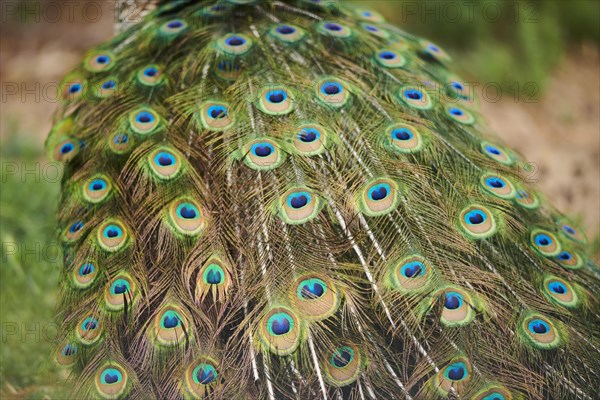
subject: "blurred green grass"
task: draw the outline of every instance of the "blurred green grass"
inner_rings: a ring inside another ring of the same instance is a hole
[[[40,377],[48,372],[52,375],[55,371],[48,361],[52,344],[56,334],[56,328],[52,323],[61,260],[56,240],[54,224],[60,184],[55,174],[44,168],[47,164],[40,148],[32,144],[27,133],[13,133],[2,144],[0,152],[1,177],[0,206],[0,218],[2,249],[0,272],[0,311],[2,318],[2,345],[0,349],[0,375],[2,383],[0,397],[9,398],[11,388],[30,387],[35,393],[42,382]]]

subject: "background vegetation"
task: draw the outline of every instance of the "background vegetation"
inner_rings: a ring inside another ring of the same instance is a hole
[[[55,246],[54,215],[59,193],[59,185],[56,179],[44,179],[44,170],[47,166],[42,149],[43,138],[48,131],[51,113],[55,106],[52,102],[28,100],[21,98],[2,99],[0,143],[1,184],[0,199],[0,220],[2,248],[0,271],[0,308],[2,327],[0,358],[0,398],[39,398],[50,393],[53,398],[61,398],[45,384],[56,380],[58,372],[47,360],[55,331],[51,322],[61,262]],[[462,1],[352,1],[379,10],[391,22],[414,34],[426,37],[443,46],[452,56],[464,77],[484,82],[497,82],[509,91],[515,82],[537,82],[541,95],[551,98],[549,89],[554,81],[559,89],[562,79],[578,71],[578,64],[585,64],[598,74],[598,45],[600,41],[600,2],[593,0],[520,2],[491,0],[474,2],[470,9]],[[56,81],[76,62],[84,49],[110,36],[113,18],[109,2],[103,2],[105,14],[92,24],[80,17],[73,21],[38,21],[33,17],[22,18],[19,14],[2,16],[2,68],[0,74],[4,89],[9,82],[23,83]],[[560,120],[570,127],[589,114],[591,119],[581,129],[583,137],[589,138],[591,144],[579,144],[579,148],[587,149],[598,167],[599,104],[595,96],[592,101],[560,115]],[[533,113],[541,113],[540,120],[547,118],[556,109],[551,100],[549,106],[537,105]],[[556,82],[556,70],[565,59],[570,60],[568,72]],[[595,232],[599,231],[597,216],[585,222]],[[571,92],[566,104],[573,103],[582,92]],[[578,209],[591,209],[594,203],[584,203]],[[587,90],[598,91],[597,80]],[[567,177],[567,184],[574,185],[574,179]],[[591,196],[597,198],[597,185]],[[527,153],[532,145],[520,151]],[[566,212],[572,203],[566,202]],[[25,174],[36,169],[39,173]],[[509,104],[508,112],[515,113]]]

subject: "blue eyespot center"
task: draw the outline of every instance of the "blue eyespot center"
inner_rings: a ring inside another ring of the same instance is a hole
[[[293,326],[293,322],[289,315],[285,313],[281,312],[270,317],[267,323],[271,328],[272,333],[277,336],[286,334],[290,332]]]
[[[564,261],[568,261],[572,259],[572,255],[568,252],[566,251],[564,251],[559,254],[558,258]]]
[[[454,88],[460,91],[464,89],[463,85],[461,83],[457,82],[453,82],[452,81],[451,86]]]
[[[384,51],[379,54],[379,56],[380,58],[386,60],[392,60],[396,58],[398,56],[394,53],[389,51]]]
[[[87,264],[83,264],[79,269],[79,275],[82,276],[88,275],[94,272],[95,271],[95,267],[90,263],[85,263]]]
[[[71,356],[76,354],[77,352],[77,347],[74,345],[70,344],[66,344],[63,349],[61,353],[65,356]]]
[[[500,150],[490,145],[486,145],[488,146],[485,146],[486,151],[491,154],[496,155],[501,155],[502,153]]]
[[[421,100],[423,97],[423,95],[421,91],[414,89],[404,90],[404,96],[412,100]]]
[[[384,199],[388,196],[391,191],[391,189],[390,185],[383,183],[385,184],[379,184],[375,185],[369,189],[368,195],[371,200],[375,201],[379,201]]]
[[[213,285],[213,284],[216,285],[220,284],[223,280],[223,272],[220,266],[219,266],[215,264],[210,264],[207,268],[204,274],[204,278],[206,283]]]
[[[190,203],[183,203],[178,206],[177,211],[178,216],[183,219],[194,219],[198,217],[198,211],[196,207],[196,206]]]
[[[275,30],[279,33],[284,35],[288,35],[293,33],[297,30],[293,27],[287,25],[283,25],[281,26],[280,26]]]
[[[320,137],[320,135],[319,131],[313,128],[304,128],[306,129],[302,129],[298,135],[298,139],[303,142],[308,143],[314,142],[316,140]]]
[[[231,36],[225,40],[225,43],[230,46],[235,47],[241,46],[245,44],[247,40],[242,37],[238,36]]]
[[[324,284],[320,281],[312,280],[307,282],[302,285],[301,294],[302,297],[307,300],[311,300],[316,299],[320,297],[324,294],[325,290]]]
[[[175,164],[176,163],[176,159],[175,158],[172,154],[165,152],[160,152],[156,155],[155,160],[155,162],[159,165],[163,167],[167,167]]]
[[[259,143],[254,145],[253,145],[251,150],[254,155],[258,157],[267,157],[271,155],[275,150],[273,146],[271,144],[267,143]]]
[[[155,118],[153,114],[149,112],[145,111],[141,111],[143,112],[138,113],[136,117],[136,121],[139,123],[145,124],[154,122]]]
[[[302,208],[308,204],[309,200],[307,196],[303,194],[299,194],[301,195],[296,195],[291,197],[290,202],[291,206],[296,209]]]
[[[457,363],[450,365],[446,370],[446,375],[448,379],[454,381],[458,381],[462,380],[466,377],[467,373],[464,363]]]
[[[430,44],[428,47],[428,49],[434,52],[439,52],[440,50],[436,45]]]
[[[102,372],[101,376],[101,380],[103,383],[108,385],[117,383],[121,381],[122,380],[122,376],[121,372],[116,369],[112,368],[108,368]]]
[[[79,83],[75,83],[71,85],[70,85],[69,89],[69,93],[75,93],[79,92],[82,88],[82,85]]]
[[[331,364],[338,368],[343,368],[347,366],[354,358],[354,351],[350,348],[346,346],[334,350],[335,351],[331,358]]]
[[[418,261],[413,261],[403,265],[401,269],[401,273],[404,277],[409,278],[416,278],[425,274],[425,266],[422,262]]]
[[[576,233],[575,229],[568,225],[565,225],[562,227],[565,232],[571,235],[575,235]]]
[[[477,225],[478,225],[484,222],[487,218],[487,216],[482,211],[476,210],[472,210],[465,215],[465,219],[468,224]]]
[[[453,310],[457,309],[461,307],[463,303],[463,296],[458,293],[454,292],[449,292],[445,294],[445,295],[444,307],[449,310]]]
[[[287,93],[283,90],[274,90],[267,93],[266,97],[269,102],[277,104],[282,102],[286,100],[288,96],[287,97]]]
[[[491,186],[489,187],[498,188],[496,189],[502,188],[505,186],[505,182],[500,178],[496,177],[491,177],[486,179],[486,185]]]
[[[108,81],[107,81],[102,84],[102,88],[107,90],[115,88],[117,82],[110,80]]]
[[[183,22],[182,22],[178,20],[174,20],[176,21],[172,21],[167,24],[168,28],[175,29],[180,28],[183,26]]]
[[[392,138],[394,139],[403,141],[410,140],[413,136],[412,132],[409,129],[405,128],[397,128],[399,129],[394,129],[392,132]]]
[[[556,281],[551,281],[548,285],[549,290],[554,293],[557,294],[564,294],[568,292],[568,289],[566,285],[560,282]]]
[[[461,109],[457,108],[451,108],[450,111],[451,114],[456,116],[460,116],[464,115],[464,113]]]
[[[162,327],[166,329],[172,329],[178,327],[181,323],[181,318],[176,312],[169,310],[163,315],[161,322]]]
[[[115,281],[111,287],[111,293],[114,294],[122,294],[126,293],[130,291],[130,285],[128,281],[124,279],[119,279]]]
[[[126,144],[128,141],[129,140],[128,135],[123,133],[124,134],[118,134],[114,136],[113,140],[114,144],[118,144],[116,145],[122,144]]]
[[[69,229],[69,230],[71,233],[75,233],[79,231],[83,228],[84,224],[80,221],[76,221],[78,222],[73,223]]]
[[[148,77],[155,77],[158,73],[158,69],[154,67],[149,67],[144,70],[144,75]]]
[[[216,106],[210,106],[207,111],[209,116],[213,119],[219,119],[227,117],[228,114],[226,106],[218,105]]]
[[[98,325],[98,320],[92,317],[89,317],[85,319],[82,324],[82,329],[85,331],[93,330],[97,329]]]
[[[194,371],[194,376],[196,380],[197,380],[199,384],[206,385],[212,383],[217,377],[218,373],[212,365],[206,364],[200,364]]]
[[[120,237],[123,233],[122,229],[119,226],[112,224],[106,227],[103,232],[104,236],[105,237],[111,239]]]
[[[96,62],[99,64],[106,64],[110,62],[110,58],[108,56],[104,55],[101,55],[96,58]]]
[[[535,242],[538,246],[543,247],[548,246],[552,244],[552,240],[548,235],[544,234],[537,234],[535,237]]]
[[[529,322],[528,327],[528,328],[531,333],[538,334],[544,334],[550,331],[550,326],[545,321],[538,319],[534,319]]]
[[[67,154],[74,150],[74,145],[71,143],[64,143],[60,150],[61,154]]]
[[[343,88],[342,85],[336,82],[326,82],[326,83],[322,85],[321,90],[325,95],[336,95],[342,92]]]
[[[107,186],[106,182],[102,179],[96,179],[92,181],[89,186],[92,191],[99,191],[104,190]]]
[[[326,29],[332,31],[338,32],[343,30],[342,26],[336,23],[326,23],[325,26]]]
[[[379,30],[378,28],[370,25],[368,25],[364,26],[365,29],[371,32],[378,32]]]

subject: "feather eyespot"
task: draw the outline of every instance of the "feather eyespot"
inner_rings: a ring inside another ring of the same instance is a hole
[[[517,192],[514,186],[511,181],[507,178],[493,173],[489,173],[483,175],[480,180],[480,184],[482,189],[487,193],[491,194],[499,198],[504,199],[512,199],[517,196]]]
[[[85,200],[91,203],[96,204],[102,203],[104,201],[110,196],[111,192],[112,184],[110,180],[107,176],[101,174],[91,178],[84,183],[83,188],[83,196]]]
[[[391,36],[389,32],[373,24],[365,22],[364,22],[359,25],[366,31],[366,32],[374,36],[385,39],[389,39]]]
[[[388,140],[393,150],[402,153],[414,153],[420,151],[423,146],[423,141],[421,133],[414,127],[404,124],[393,124],[387,128],[385,132],[386,140]]]
[[[514,164],[514,161],[506,151],[506,150],[499,146],[485,141],[481,143],[481,150],[485,155],[494,160],[502,164],[506,165],[510,165]]]
[[[341,81],[335,78],[326,78],[320,80],[317,84],[316,91],[317,89],[317,97],[322,103],[335,108],[340,108],[347,104],[350,98],[347,86]]]
[[[148,88],[155,87],[163,83],[165,79],[161,67],[155,64],[151,64],[144,67],[137,71],[136,76],[136,81],[140,86]]]
[[[543,256],[547,257],[551,257],[556,256],[561,252],[561,245],[555,235],[549,231],[542,229],[537,228],[531,231],[530,237],[531,241],[531,245],[537,252]]]
[[[463,232],[471,239],[482,239],[489,238],[497,232],[497,225],[494,216],[490,210],[483,206],[479,205],[472,205],[463,209],[460,214],[460,218],[459,222]]]
[[[55,161],[62,162],[68,162],[71,160],[79,153],[80,147],[79,143],[74,140],[69,138],[65,138],[57,143],[54,147],[52,154]]]
[[[266,313],[262,319],[259,328],[261,340],[266,347],[273,353],[280,356],[288,355],[294,352],[299,345],[302,334],[300,322],[298,318],[290,309],[283,307],[275,307]]]
[[[493,385],[494,386],[489,386],[485,389],[479,392],[475,395],[474,400],[512,400],[513,398],[509,391],[502,387]]]
[[[433,280],[433,269],[426,259],[419,255],[411,255],[398,261],[391,270],[391,282],[393,287],[400,292],[408,294],[420,292],[430,287]]]
[[[476,314],[476,309],[480,302],[466,291],[456,287],[450,287],[440,291],[440,299],[443,307],[441,313],[440,320],[444,326],[452,327],[468,325],[473,320]]]
[[[219,384],[219,375],[217,362],[211,358],[206,356],[197,360],[186,369],[184,381],[185,381],[185,388],[190,395],[194,398],[204,398],[211,395],[215,390],[215,386]]]
[[[224,299],[233,283],[228,264],[224,262],[221,258],[214,256],[205,263],[199,271],[196,281],[195,298],[198,303],[203,302],[210,292],[216,301],[220,301]]]
[[[108,51],[96,51],[89,54],[86,58],[84,62],[84,68],[91,72],[102,72],[107,71],[113,68],[115,63],[114,61],[115,59],[114,55]]]
[[[336,348],[328,355],[327,359],[323,362],[324,376],[328,383],[336,387],[343,387],[352,383],[357,379],[365,365],[364,357],[359,348],[355,345],[349,343]]]
[[[230,34],[226,35],[218,41],[218,47],[225,53],[229,55],[235,56],[239,56],[244,54],[248,52],[252,47],[252,43],[250,39],[246,36],[241,34]]]
[[[137,297],[137,291],[135,282],[126,274],[121,274],[113,278],[106,287],[104,295],[106,307],[112,311],[118,311],[123,309],[126,304],[130,306],[134,302]]]
[[[471,377],[471,370],[472,368],[470,362],[465,358],[459,358],[453,360],[446,366],[438,372],[433,380],[432,384],[441,395],[446,396],[453,389],[459,393],[465,388]]]
[[[61,99],[65,101],[73,101],[82,97],[85,91],[86,87],[86,82],[83,77],[82,77],[77,74],[71,74],[65,78],[61,84]]]
[[[311,274],[300,277],[292,284],[293,292],[290,297],[295,309],[307,320],[322,320],[328,318],[336,312],[340,304],[341,298],[337,288],[329,278],[315,274]]]
[[[295,104],[294,97],[291,91],[283,86],[277,85],[272,86],[268,86],[262,89],[258,103],[258,108],[267,115],[284,115],[290,113],[293,109]]]
[[[383,16],[379,13],[375,11],[368,9],[367,9],[360,8],[355,10],[355,13],[358,18],[364,21],[379,23],[385,22],[385,20]]]
[[[474,123],[475,119],[473,115],[468,111],[461,107],[457,106],[447,106],[445,110],[448,117],[452,120],[461,124],[470,125]]]
[[[78,348],[76,344],[66,343],[56,352],[56,362],[63,367],[67,367],[73,365],[77,360]]]
[[[322,126],[314,124],[307,124],[299,127],[298,131],[294,132],[293,143],[294,147],[298,153],[307,156],[311,156],[321,154],[325,151],[328,144],[329,134]]]
[[[562,340],[561,333],[553,321],[546,317],[539,314],[530,314],[522,320],[519,331],[522,338],[527,344],[540,349],[549,349],[557,347],[560,345]]]
[[[129,120],[129,126],[134,133],[145,136],[154,134],[158,132],[162,129],[162,120],[158,113],[149,107],[142,107],[130,113]]]
[[[566,251],[568,250],[563,250],[554,258],[562,267],[566,269],[570,269],[574,270],[579,269],[583,266],[583,260],[581,256],[574,252]]]
[[[120,220],[114,219],[110,219],[99,225],[97,232],[97,241],[99,246],[104,250],[108,252],[116,252],[121,250],[129,244],[130,235],[128,230],[124,224]]]
[[[102,99],[107,98],[114,96],[117,92],[118,86],[118,81],[116,77],[110,77],[92,86],[94,90],[93,93],[98,99]]]
[[[200,122],[205,129],[213,131],[222,131],[231,128],[235,121],[233,114],[230,112],[230,108],[228,104],[224,102],[209,101],[204,103],[200,107]]]
[[[442,48],[435,44],[431,42],[422,40],[420,43],[421,47],[421,53],[425,58],[429,60],[433,60],[441,63],[445,63],[451,61],[450,57]]]
[[[169,222],[169,226],[178,234],[186,236],[195,236],[204,230],[206,223],[203,213],[197,203],[193,199],[187,198],[184,198],[173,201],[170,206],[168,212]]]
[[[364,186],[358,197],[358,207],[359,211],[368,216],[372,217],[384,215],[393,211],[399,202],[398,188],[396,183],[389,179],[381,178],[373,181]]]
[[[278,167],[284,162],[284,155],[280,150],[278,145],[273,141],[266,138],[258,139],[249,142],[244,148],[244,163],[249,167],[256,170],[270,170]]]
[[[157,315],[154,322],[154,338],[158,344],[165,346],[174,346],[180,344],[185,340],[188,340],[192,332],[188,320],[184,315],[181,309],[175,306],[166,306]]]
[[[160,146],[148,155],[148,162],[150,169],[154,176],[160,180],[166,181],[175,179],[179,176],[183,168],[181,156],[173,149]]]
[[[94,343],[100,338],[102,331],[101,325],[97,317],[93,315],[89,315],[82,319],[76,329],[77,335],[78,340],[85,345],[89,345]]]
[[[522,188],[516,190],[515,201],[518,205],[524,208],[532,210],[537,209],[540,205],[540,201],[537,195]]]
[[[73,243],[79,240],[85,231],[85,222],[78,220],[80,221],[75,221],[68,226],[65,230],[63,234],[63,240],[68,243]]]
[[[294,25],[288,24],[280,24],[282,25],[277,25],[271,28],[270,33],[272,36],[285,43],[290,43],[288,44],[296,43],[300,41],[305,38],[306,32],[302,29]]]
[[[134,143],[134,140],[128,133],[116,131],[110,137],[108,142],[108,146],[110,150],[114,153],[119,155],[124,154],[131,150]]]
[[[285,223],[294,225],[305,223],[315,218],[319,213],[323,205],[321,199],[314,194],[309,188],[294,188],[285,192],[280,198],[277,213]]]
[[[561,220],[563,221],[559,221],[560,231],[563,236],[574,242],[583,244],[587,243],[587,239],[583,231],[574,227],[571,223],[565,220]]]
[[[73,282],[77,288],[82,289],[87,288],[92,285],[98,273],[98,271],[94,264],[89,262],[87,262],[73,269]]]
[[[549,276],[544,279],[543,286],[543,293],[552,303],[561,305],[566,308],[576,308],[580,302],[580,297],[572,284],[560,278],[553,276]]]
[[[331,21],[324,21],[319,23],[317,27],[317,31],[322,34],[329,37],[337,38],[346,39],[352,36],[352,30],[345,25],[337,22]]]
[[[179,35],[187,30],[189,26],[185,20],[181,19],[175,19],[165,22],[159,29],[159,35],[164,38],[173,38]]]
[[[406,59],[401,54],[394,50],[384,49],[377,52],[375,59],[377,63],[384,67],[389,68],[400,68],[406,65]]]
[[[416,109],[423,110],[428,110],[433,107],[433,103],[430,97],[427,92],[419,88],[413,87],[409,87],[401,89],[400,94],[400,99],[409,106]]]
[[[95,386],[98,394],[105,399],[113,399],[122,398],[127,392],[130,386],[127,372],[120,365],[112,363],[113,364],[108,364],[98,370],[95,379]]]

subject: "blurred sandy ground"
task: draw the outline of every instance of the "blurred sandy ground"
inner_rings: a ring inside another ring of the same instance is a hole
[[[511,95],[505,93],[501,101],[496,103],[482,102],[482,110],[492,127],[504,141],[524,155],[528,161],[538,166],[538,188],[550,198],[560,210],[570,216],[580,217],[592,238],[600,231],[600,53],[596,45],[583,45],[569,51],[556,69],[542,99],[536,103],[514,102]],[[80,59],[86,49],[112,36],[115,17],[115,4],[111,1],[77,1],[73,9],[73,21],[67,13],[53,23],[50,9],[46,11],[47,16],[38,22],[32,16],[25,19],[6,14],[12,10],[3,11],[0,74],[3,92],[0,132],[1,141],[11,140],[11,134],[26,135],[36,146],[41,146],[51,126],[52,113],[56,106],[56,102],[43,96],[44,92],[53,97],[52,88]],[[26,91],[42,93],[41,99]],[[15,89],[19,93],[11,94]]]

